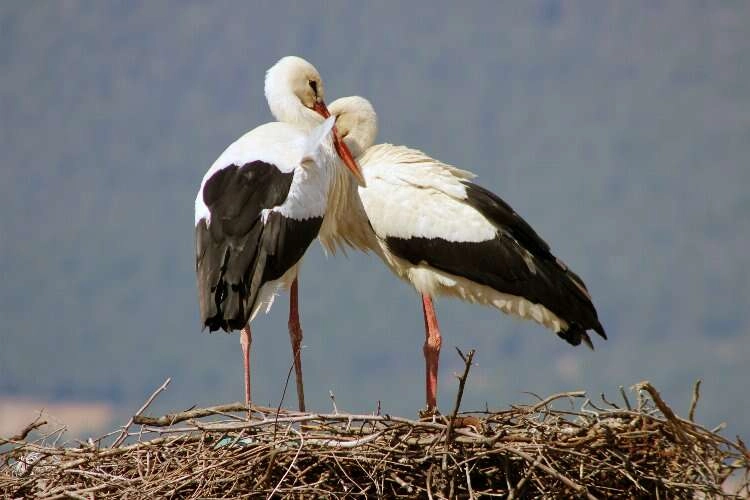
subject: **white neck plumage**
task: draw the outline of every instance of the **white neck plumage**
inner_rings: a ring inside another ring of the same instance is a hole
[[[266,96],[271,113],[277,121],[294,125],[304,129],[309,130],[322,123],[325,119],[313,110],[306,107],[302,104],[298,97],[287,88],[280,88],[277,86],[269,89],[267,85],[266,90]]]

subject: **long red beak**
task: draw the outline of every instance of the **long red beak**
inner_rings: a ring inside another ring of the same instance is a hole
[[[364,177],[351,152],[344,142],[341,139],[334,124],[333,131],[333,141],[334,147],[338,155],[353,175],[358,185],[364,187],[366,184]],[[325,118],[330,117],[330,113],[323,101],[316,101],[312,109]]]

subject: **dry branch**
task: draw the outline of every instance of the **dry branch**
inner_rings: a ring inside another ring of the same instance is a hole
[[[0,439],[0,443],[6,442],[10,443],[13,442],[17,442],[25,440],[29,434],[34,430],[48,423],[46,420],[37,419],[27,425],[17,434],[7,439]]]
[[[171,381],[171,378],[167,378],[163,384],[152,393],[152,394],[123,427],[121,433],[112,445],[113,448],[116,448],[125,441],[128,435],[128,428],[134,423],[134,419],[142,414],[159,394],[164,391]]]
[[[700,396],[700,387],[702,382],[699,378],[695,383],[693,390],[693,393],[689,411],[688,418],[690,421],[694,421],[695,410]]]

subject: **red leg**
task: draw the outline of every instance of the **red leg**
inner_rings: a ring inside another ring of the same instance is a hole
[[[441,336],[433,304],[429,295],[422,294],[423,309],[426,335],[426,339],[423,348],[426,364],[426,395],[427,409],[432,410],[436,409],[437,377],[438,369],[439,356],[441,345]]]
[[[288,325],[292,349],[293,356],[298,399],[298,405],[301,412],[305,412],[305,404],[303,382],[300,347],[303,336],[299,318],[298,301],[298,280],[296,277],[291,285],[290,294],[290,312]]]
[[[252,335],[249,322],[241,331],[240,335],[240,339],[243,355],[243,356],[245,391],[245,403],[250,406],[251,400],[251,389],[250,366],[250,353],[252,341]]]

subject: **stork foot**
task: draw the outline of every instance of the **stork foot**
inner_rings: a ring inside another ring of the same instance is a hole
[[[443,415],[440,412],[436,407],[431,407],[427,406],[418,411],[418,418],[423,421],[435,421],[439,417]]]

